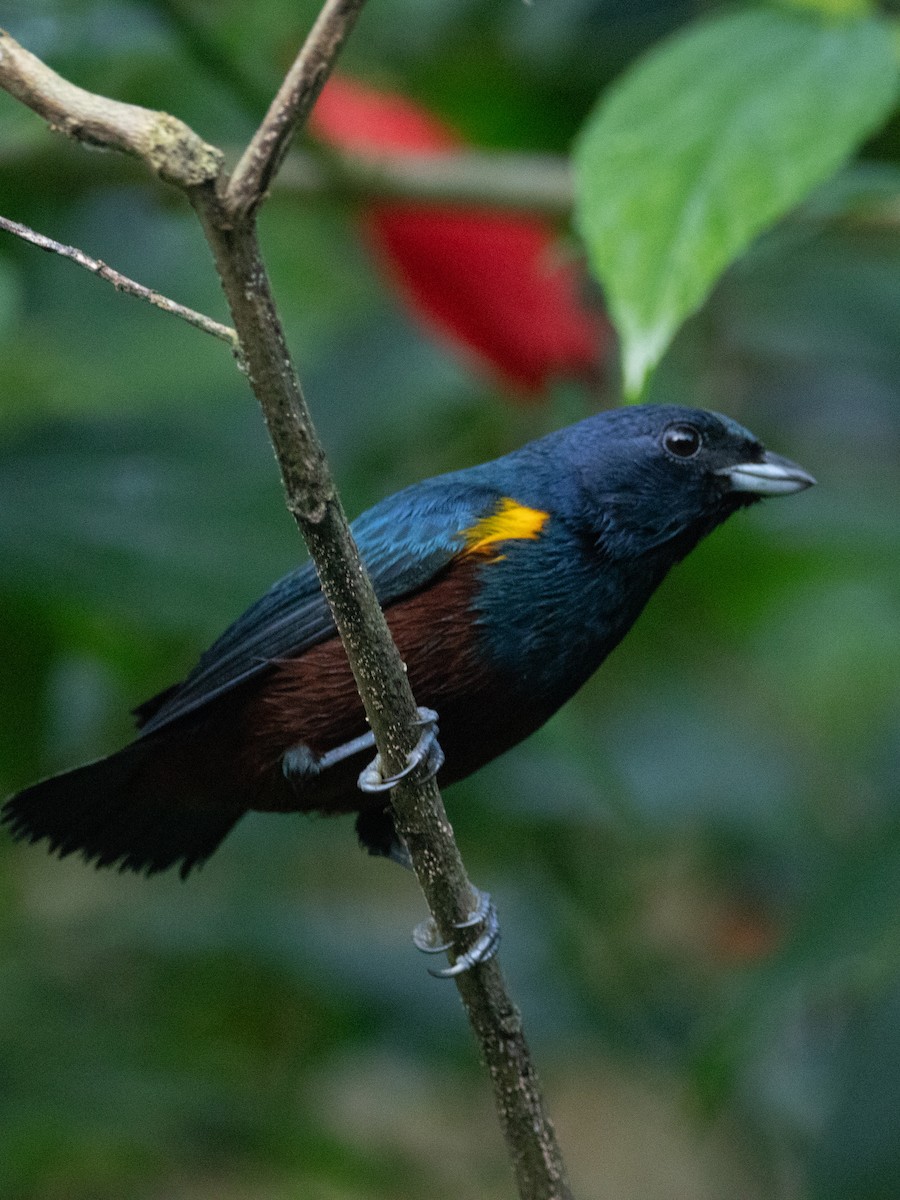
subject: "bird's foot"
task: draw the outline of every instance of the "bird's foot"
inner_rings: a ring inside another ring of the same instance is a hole
[[[374,735],[369,731],[356,738],[341,744],[323,753],[317,753],[305,744],[300,743],[290,749],[283,755],[281,765],[284,776],[291,782],[301,785],[307,783],[327,770],[340,764],[365,750],[370,749],[374,746]]]
[[[476,906],[466,919],[453,927],[457,930],[463,931],[481,927],[481,931],[475,941],[465,950],[457,955],[452,965],[437,970],[429,968],[429,973],[436,978],[452,978],[491,958],[496,954],[500,941],[500,924],[496,909],[489,894],[478,889],[473,889],[476,899]],[[433,954],[443,953],[454,948],[454,942],[441,943],[434,918],[430,917],[415,927],[412,935],[414,944],[424,953]]]
[[[360,790],[369,794],[378,794],[390,791],[401,781],[409,777],[423,767],[422,778],[433,778],[444,763],[444,754],[437,739],[438,727],[438,714],[432,709],[419,707],[416,725],[422,728],[422,733],[416,745],[408,755],[405,767],[393,776],[382,776],[380,753],[360,774],[358,784]]]

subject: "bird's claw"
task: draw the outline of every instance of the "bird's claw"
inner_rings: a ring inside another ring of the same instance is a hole
[[[466,919],[453,927],[459,931],[482,926],[482,932],[469,948],[458,955],[453,964],[438,970],[429,968],[429,974],[437,978],[452,978],[491,958],[496,954],[500,941],[500,925],[495,907],[488,893],[474,888],[477,899],[476,906]],[[413,930],[413,942],[423,953],[436,954],[452,949],[454,942],[441,943],[438,939],[437,929],[433,918],[429,917]]]
[[[405,767],[393,776],[383,777],[381,770],[381,755],[377,756],[359,775],[358,786],[364,793],[377,794],[390,791],[402,780],[422,769],[422,778],[433,778],[444,763],[444,754],[437,739],[438,727],[438,714],[433,710],[420,706],[416,724],[422,728],[422,733],[416,745],[408,755]],[[488,961],[496,953],[500,939],[500,926],[495,908],[488,893],[473,888],[476,899],[475,906],[466,919],[453,927],[461,931],[482,927],[481,933],[469,947],[457,956],[452,965],[439,970],[429,969],[429,973],[440,978],[454,977],[480,963]],[[430,917],[413,930],[413,942],[423,953],[438,954],[453,949],[454,942],[440,943],[434,920]]]
[[[365,793],[376,794],[390,791],[401,781],[409,777],[420,768],[424,767],[423,778],[433,778],[444,764],[444,754],[437,739],[438,727],[438,714],[432,709],[419,707],[416,725],[422,727],[422,733],[416,745],[408,755],[405,767],[394,775],[386,777],[382,775],[380,754],[360,773],[357,786]]]

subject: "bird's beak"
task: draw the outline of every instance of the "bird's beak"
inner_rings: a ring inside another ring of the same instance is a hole
[[[748,462],[721,469],[715,473],[727,480],[731,491],[750,493],[759,496],[788,495],[805,489],[816,484],[815,478],[791,460],[767,451],[761,462]]]

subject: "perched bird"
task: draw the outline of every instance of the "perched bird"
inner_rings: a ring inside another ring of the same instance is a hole
[[[437,778],[443,785],[463,778],[534,732],[588,679],[629,629],[668,570],[731,513],[763,497],[800,491],[815,482],[801,467],[770,452],[747,430],[720,414],[675,407],[647,406],[605,411],[491,462],[414,484],[364,513],[352,527],[419,702],[437,711],[445,760]],[[371,852],[402,857],[386,794],[363,793],[356,783],[371,753],[371,737],[344,652],[310,563],[279,581],[207,650],[187,678],[137,708],[138,739],[110,756],[31,786],[7,801],[1,815],[15,837],[47,842],[62,857],[76,850],[98,865],[151,873],[179,864],[183,876],[210,856],[245,811],[356,813],[359,838]]]

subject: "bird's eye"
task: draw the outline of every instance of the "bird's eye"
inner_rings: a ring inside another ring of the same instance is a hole
[[[699,452],[702,444],[702,435],[695,426],[685,423],[678,423],[669,426],[664,432],[662,440],[663,447],[673,456],[684,459],[691,458]]]

